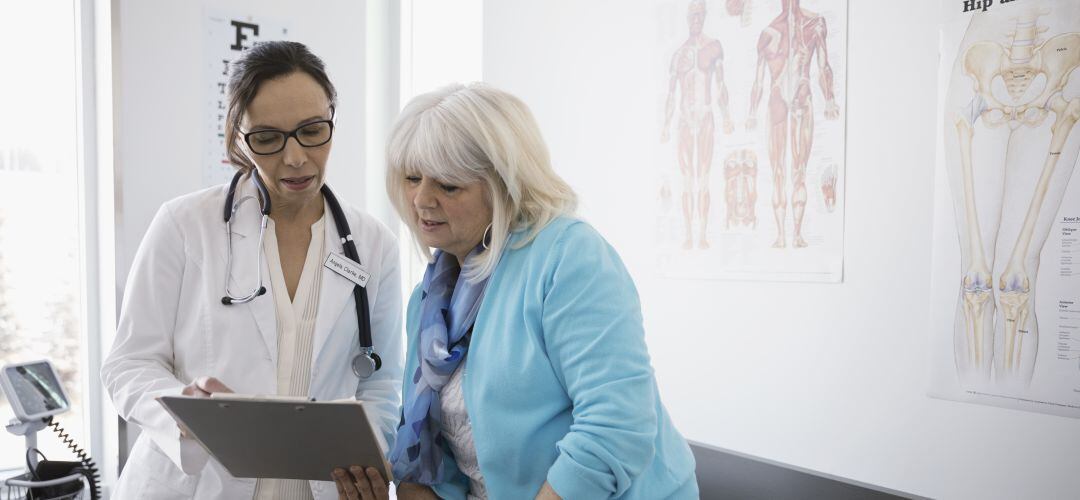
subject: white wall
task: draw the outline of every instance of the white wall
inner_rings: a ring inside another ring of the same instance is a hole
[[[1064,418],[932,399],[925,396],[929,369],[928,308],[936,120],[937,18],[940,3],[932,0],[901,2],[851,1],[849,22],[847,195],[844,284],[830,285],[661,279],[655,270],[649,229],[654,221],[654,167],[645,163],[658,141],[657,102],[664,95],[651,86],[657,4],[647,1],[500,0],[484,2],[484,79],[520,96],[532,107],[547,138],[556,169],[576,188],[583,201],[581,211],[618,249],[634,275],[642,297],[649,344],[665,404],[682,432],[689,438],[760,457],[920,495],[943,498],[1077,498],[1080,491],[1080,422]],[[711,0],[711,15],[720,15],[721,1]],[[745,119],[745,110],[734,109],[736,124]],[[728,78],[754,78],[729,72]]]
[[[402,105],[416,95],[436,89],[455,81],[465,82],[478,80],[481,76],[482,28],[483,0],[406,0],[402,2],[401,89]]]

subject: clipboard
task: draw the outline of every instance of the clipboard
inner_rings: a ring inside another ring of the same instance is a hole
[[[164,396],[157,399],[173,417],[190,431],[190,435],[236,478],[269,478],[331,481],[332,469],[358,465],[377,468],[386,480],[392,481],[391,468],[386,458],[386,444],[365,410],[363,402],[352,400],[321,402],[298,399],[265,399],[248,396],[216,396],[211,399],[185,396]]]

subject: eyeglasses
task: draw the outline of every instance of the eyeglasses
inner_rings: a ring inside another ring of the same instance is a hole
[[[324,145],[332,139],[334,125],[332,120],[320,120],[307,123],[289,132],[277,130],[260,130],[244,133],[243,137],[252,152],[258,155],[268,155],[275,154],[283,150],[289,138],[295,138],[298,144],[305,147],[315,147]]]

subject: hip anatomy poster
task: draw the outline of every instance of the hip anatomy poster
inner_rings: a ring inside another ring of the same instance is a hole
[[[844,211],[847,14],[847,0],[683,0],[657,5],[659,55],[654,63],[658,133],[655,163],[657,167],[656,237],[661,273],[670,277],[792,281],[838,282],[842,279]]]
[[[940,36],[938,152],[931,302],[933,369],[930,394],[939,397],[1080,418],[1080,183],[1075,179],[1080,133],[1080,2],[1073,0],[1020,0],[992,2],[950,0],[946,2]]]

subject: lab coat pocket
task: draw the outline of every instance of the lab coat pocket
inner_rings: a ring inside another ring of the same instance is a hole
[[[131,489],[139,494],[132,498],[169,500],[176,499],[189,499],[194,496],[199,480],[199,475],[189,475],[180,470],[160,449],[144,436],[136,444],[127,462],[127,467],[132,470],[125,470],[125,475],[132,475],[132,479],[139,484]]]
[[[260,393],[272,393],[274,389],[273,381],[276,374],[270,350],[255,320],[250,304],[223,305],[220,300],[212,301],[208,300],[202,308],[204,331],[201,347],[206,350],[202,364],[207,372],[197,375],[211,375],[219,378],[237,392]],[[269,303],[272,299],[268,293],[255,300]],[[268,314],[274,315],[272,306]]]

